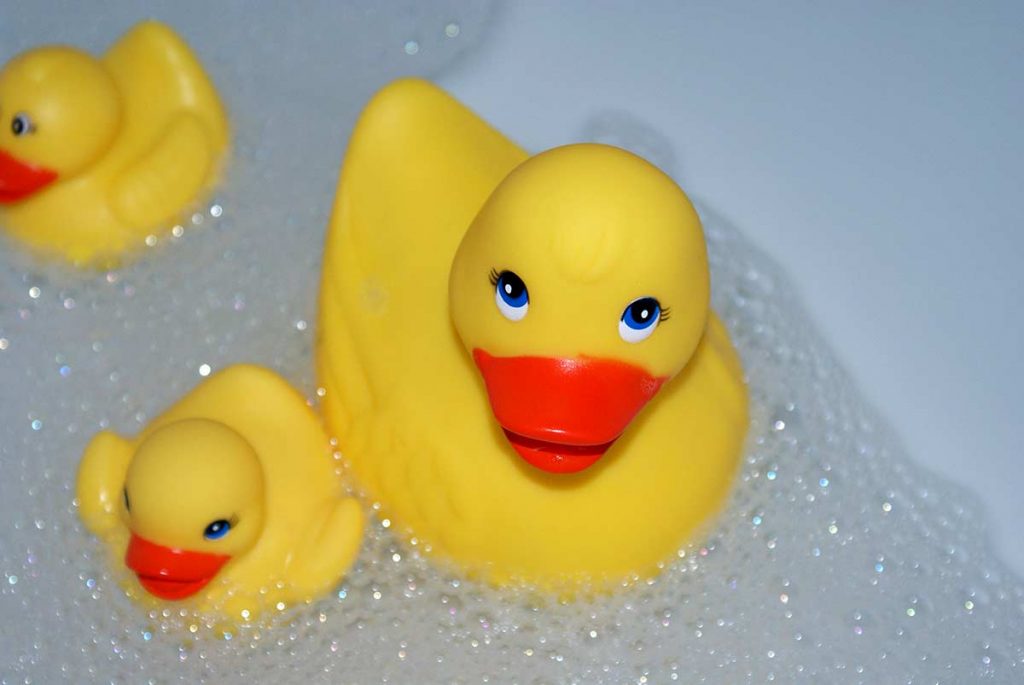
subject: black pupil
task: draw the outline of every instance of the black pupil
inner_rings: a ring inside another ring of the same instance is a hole
[[[130,504],[128,494],[126,488],[123,492],[123,497],[126,510],[130,511]]]
[[[653,317],[658,307],[657,301],[652,298],[643,298],[630,305],[630,312],[633,319],[639,323],[646,323]]]
[[[16,135],[20,135],[25,132],[26,126],[25,122],[22,117],[18,116],[13,119],[11,127],[12,127],[12,132]]]
[[[218,520],[209,525],[209,533],[215,534],[219,532],[227,525],[225,521],[221,520]]]
[[[503,271],[499,278],[499,286],[506,295],[513,299],[518,299],[526,289],[524,282],[513,272],[509,271]]]

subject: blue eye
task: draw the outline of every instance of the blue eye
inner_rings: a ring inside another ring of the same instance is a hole
[[[637,343],[647,338],[653,333],[662,317],[662,310],[658,301],[650,297],[643,297],[633,301],[624,310],[619,323],[619,334],[622,339],[630,343]]]
[[[211,540],[216,540],[224,537],[229,532],[231,525],[228,520],[220,519],[209,524],[204,531],[204,537]]]
[[[526,286],[520,277],[513,272],[507,270],[497,273],[492,271],[491,278],[492,283],[495,287],[495,301],[498,308],[504,317],[512,321],[519,321],[526,315],[529,307],[529,298]]]

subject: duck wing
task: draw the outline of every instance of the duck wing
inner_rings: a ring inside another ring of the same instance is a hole
[[[81,460],[77,477],[76,490],[80,515],[87,528],[98,536],[102,537],[114,530],[119,522],[119,512],[122,505],[125,479],[133,451],[129,443],[112,432],[104,431],[95,436],[88,445]]]
[[[110,201],[113,209],[120,219],[131,226],[152,225],[169,222],[195,199],[215,171],[216,158],[212,140],[207,129],[197,117],[190,113],[182,113],[174,118],[146,152],[140,155],[118,175],[111,187]]]
[[[330,502],[308,528],[305,541],[296,554],[289,571],[293,585],[301,589],[310,597],[315,597],[335,586],[353,564],[362,544],[365,517],[358,501],[351,497],[345,497],[337,501]]]
[[[131,138],[152,137],[164,132],[182,112],[191,113],[206,129],[212,145],[219,150],[228,143],[228,130],[225,112],[218,95],[202,66],[186,43],[170,27],[151,19],[136,25],[111,47],[102,60],[114,76],[122,93],[124,137]]]
[[[476,213],[499,182],[528,155],[445,92],[425,81],[405,78],[384,88],[367,105],[350,139],[336,195],[324,256],[317,336],[318,377],[326,392],[322,406],[329,426],[363,486],[378,499],[418,510],[417,518],[444,520],[461,516],[467,501],[489,495],[457,472],[457,464],[446,458],[454,440],[462,449],[503,439],[494,435],[484,392],[451,322],[448,310],[448,275],[457,247]],[[475,523],[451,531],[452,535],[476,535]],[[402,497],[402,492],[437,492],[439,496]]]
[[[227,119],[219,98],[202,67],[184,41],[168,27],[156,21],[146,21],[133,28],[110,49],[103,59],[118,84],[123,100],[122,131],[118,139],[116,156],[121,159],[119,171],[111,187],[111,203],[118,216],[129,225],[153,225],[170,221],[206,186],[210,184],[218,170],[216,165],[228,143]]]

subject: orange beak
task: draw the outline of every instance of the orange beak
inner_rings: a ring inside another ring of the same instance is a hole
[[[517,453],[533,466],[552,473],[570,473],[580,471],[594,464],[611,446],[641,409],[658,391],[667,378],[655,377],[638,367],[619,361],[587,358],[495,357],[480,349],[474,349],[473,357],[484,379],[492,409],[508,440]]]
[[[35,166],[19,160],[0,149],[0,204],[10,204],[21,200],[35,193],[59,177],[57,173],[43,167]]]
[[[133,533],[126,552],[125,563],[137,576],[142,586],[151,594],[164,600],[180,600],[195,594],[208,584],[225,563],[230,560],[231,556],[189,551],[162,546],[139,537]]]

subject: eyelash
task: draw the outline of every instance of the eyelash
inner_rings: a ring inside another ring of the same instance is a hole
[[[489,273],[489,281],[492,287],[496,287],[501,274],[496,269],[492,268]],[[659,318],[659,322],[667,321],[670,317],[671,308],[662,306]]]

